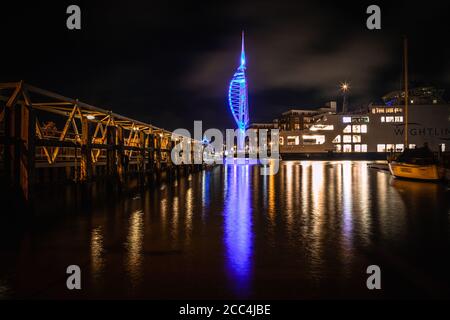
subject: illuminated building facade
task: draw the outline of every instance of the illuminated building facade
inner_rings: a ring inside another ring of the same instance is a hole
[[[400,152],[404,149],[404,110],[402,104],[392,103],[394,95],[390,94],[388,99],[384,99],[385,104],[371,105],[366,111],[341,113],[324,108],[316,109],[315,114],[309,114],[310,121],[302,126],[288,126],[283,122],[279,122],[280,134],[280,152],[283,158],[309,156],[334,156],[338,158],[363,158],[367,157],[385,159],[386,153],[391,151]],[[423,89],[414,89],[420,96],[410,95],[411,103],[409,107],[409,143],[408,148],[422,147],[426,142],[433,151],[450,151],[450,105],[433,96],[432,99],[424,99]]]

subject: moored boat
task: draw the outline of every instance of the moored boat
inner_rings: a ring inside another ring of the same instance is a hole
[[[404,144],[405,148],[403,152],[398,156],[390,157],[388,161],[390,173],[397,178],[403,178],[428,181],[442,180],[445,175],[445,169],[439,166],[439,163],[429,148],[427,144],[420,148],[409,149],[408,138],[408,99],[408,60],[407,41],[405,37],[404,42],[404,94],[405,126]]]
[[[426,146],[418,149],[407,149],[402,153],[399,156],[389,159],[389,169],[392,175],[397,178],[403,178],[419,180],[434,181],[443,179],[445,175],[445,171],[444,167],[439,165],[439,163],[432,152]]]

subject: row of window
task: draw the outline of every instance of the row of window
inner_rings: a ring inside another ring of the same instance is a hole
[[[361,141],[361,135],[341,135],[343,136],[339,135],[335,137],[332,142],[335,143],[342,143],[340,142],[347,143],[360,143]]]
[[[360,144],[361,140],[361,135],[338,135],[333,141],[335,144],[334,148],[336,152],[367,152],[367,144]],[[377,152],[402,152],[404,148],[404,144],[377,144]],[[304,135],[302,136],[304,144],[321,144],[325,143],[325,137],[322,135]],[[300,140],[300,136],[287,136],[287,145],[299,145]],[[279,140],[280,145],[284,145],[284,137],[280,137]],[[409,149],[413,149],[417,146],[414,144],[409,144]],[[442,151],[445,151],[445,144],[441,144],[440,147]]]
[[[387,117],[383,116],[381,118],[381,122],[387,122],[393,123],[391,122],[402,123],[403,121],[403,116],[385,116]]]
[[[403,109],[401,108],[395,107],[386,107],[388,108],[380,107],[375,107],[371,109],[371,111],[373,114],[386,113],[402,113],[403,111]]]
[[[304,135],[302,136],[303,142],[303,144],[308,145],[324,144],[325,142],[325,136],[323,135]],[[288,136],[286,137],[287,143],[288,146],[297,145],[301,144],[300,143],[300,137],[297,135],[293,136]],[[284,145],[284,137],[280,137],[279,139],[279,143],[280,145]]]
[[[361,135],[338,135],[332,141],[335,145],[335,152],[367,152],[367,144],[360,144],[361,140]],[[377,144],[377,152],[402,152],[404,148],[404,144]],[[325,136],[321,135],[303,135],[302,137],[304,145],[308,145],[325,144]],[[300,145],[300,136],[287,136],[287,146]],[[279,137],[279,144],[284,146],[284,137]],[[409,144],[409,149],[413,149],[417,146],[414,144]],[[445,152],[445,143],[439,146]]]
[[[334,125],[329,125],[317,124],[313,124],[309,129],[309,130],[314,131],[330,131],[334,130]]]
[[[363,116],[365,117],[352,117],[344,116],[342,119],[343,123],[369,123],[369,117]]]
[[[404,149],[404,144],[377,144],[377,152],[402,152]],[[411,149],[415,148],[415,144],[409,144],[409,148]]]
[[[352,133],[350,132],[357,133],[367,133],[367,125],[347,125],[343,130],[344,133]]]
[[[350,144],[344,144],[342,145],[338,144],[336,145],[335,146],[335,151],[338,152],[343,152],[345,153],[352,152],[352,145]],[[354,144],[353,147],[353,152],[367,152],[367,144]]]

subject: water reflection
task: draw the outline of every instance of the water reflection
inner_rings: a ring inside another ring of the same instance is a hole
[[[6,284],[1,278],[0,281],[0,299],[5,299],[9,297],[9,288]]]
[[[392,179],[388,173],[368,169],[365,162],[343,161],[290,161],[282,163],[278,175],[261,176],[257,165],[227,165],[179,179],[164,186],[146,190],[133,199],[128,195],[98,202],[87,219],[84,211],[58,221],[55,215],[44,222],[30,224],[30,228],[2,242],[5,247],[16,239],[19,245],[26,239],[33,239],[33,246],[13,246],[5,251],[0,250],[0,297],[13,294],[25,298],[29,292],[24,284],[29,265],[38,266],[41,283],[38,297],[63,297],[69,293],[52,285],[58,281],[49,267],[55,261],[65,265],[74,261],[89,261],[92,274],[92,290],[82,290],[85,297],[103,297],[111,292],[115,297],[132,298],[269,298],[352,297],[366,294],[364,272],[369,264],[381,264],[388,266],[391,277],[384,287],[395,292],[390,296],[406,297],[411,292],[421,293],[421,285],[410,285],[411,275],[420,274],[429,287],[450,283],[449,267],[450,238],[449,191],[441,185],[421,183]],[[450,297],[445,290],[436,290],[432,295]],[[66,245],[77,239],[77,246]],[[58,210],[60,217],[64,210]]]
[[[104,259],[103,255],[104,251],[103,234],[102,228],[103,227],[99,226],[91,230],[91,246],[90,244],[91,251],[91,267],[92,273],[94,280],[98,279],[102,272],[104,265]]]
[[[225,224],[224,228],[225,234],[226,260],[228,273],[231,277],[235,292],[239,296],[247,296],[250,292],[250,280],[252,252],[252,241],[253,237],[252,230],[252,211],[250,205],[251,200],[249,174],[250,165],[230,165],[226,167],[228,172],[224,214]]]
[[[361,238],[365,245],[369,244],[370,239],[369,238],[371,234],[370,231],[370,222],[369,218],[370,214],[370,207],[371,203],[370,192],[369,169],[366,162],[362,162],[357,164],[358,172],[356,173],[357,179],[357,183],[356,183],[360,190],[359,195],[359,209],[360,213],[359,218],[359,223],[361,230],[360,234]]]
[[[177,194],[173,196],[172,207],[172,217],[170,227],[171,225],[171,235],[174,242],[176,243],[178,239],[178,231],[179,225],[178,227],[179,217],[179,210],[180,212],[179,203],[179,195]]]
[[[203,219],[210,205],[210,192],[211,192],[210,188],[211,172],[207,171],[203,171],[202,174],[202,202],[203,208],[202,213],[202,217]]]
[[[288,162],[284,167],[284,181],[283,186],[284,190],[285,208],[284,216],[287,222],[286,224],[288,236],[292,234],[293,222],[293,216],[294,212],[293,201],[295,198],[293,191],[294,183],[293,170],[295,163],[293,162]]]
[[[439,192],[438,192],[441,187],[438,183],[430,182],[425,182],[405,180],[392,178],[390,184],[397,190],[404,200],[409,206],[420,205],[421,202],[428,202],[433,205],[438,199]]]
[[[352,202],[353,196],[352,191],[353,180],[352,169],[352,165],[350,161],[345,161],[342,165],[342,177],[341,182],[342,180],[343,200],[343,215],[344,235],[347,245],[350,245],[352,236],[353,223],[352,214]]]
[[[126,262],[126,268],[130,277],[131,283],[134,288],[137,284],[141,277],[142,254],[144,225],[143,222],[143,212],[139,210],[132,212],[132,213],[129,219],[129,227],[126,246],[128,251],[128,254]]]
[[[192,187],[189,187],[186,192],[186,196],[185,203],[186,201],[185,214],[185,226],[186,238],[187,244],[189,244],[191,240],[191,236],[193,229],[193,220],[194,204],[194,200],[193,196],[194,192]]]
[[[268,176],[264,176],[269,180],[268,195],[268,214],[270,218],[270,222],[272,226],[273,227],[274,227],[275,221],[275,213],[276,215],[275,208],[275,175],[270,175]]]

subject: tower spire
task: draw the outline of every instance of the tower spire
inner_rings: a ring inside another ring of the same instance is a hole
[[[244,31],[242,31],[242,39],[241,56],[241,67],[245,67],[246,60],[245,57],[244,39]]]

